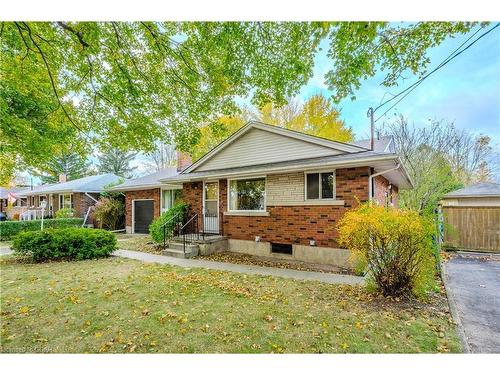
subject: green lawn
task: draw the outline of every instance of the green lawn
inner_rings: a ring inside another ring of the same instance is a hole
[[[1,284],[1,352],[166,352],[201,353],[240,352],[244,353],[291,352],[309,353],[328,352],[431,352],[460,350],[454,326],[444,308],[446,302],[442,296],[436,296],[431,304],[392,302],[370,295],[361,288],[238,274],[232,273],[147,264],[116,258],[89,261],[36,264],[19,263],[12,256],[0,258]]]

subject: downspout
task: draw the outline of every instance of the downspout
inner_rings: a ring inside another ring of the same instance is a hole
[[[90,198],[96,203],[99,201],[95,199],[95,198],[88,194],[88,192],[83,193],[88,197]]]
[[[395,170],[399,169],[401,165],[399,162],[395,167],[379,172],[370,175],[369,178],[369,200],[371,206],[373,199],[373,178]]]
[[[86,214],[84,218],[84,220],[82,224],[82,227],[84,227],[90,213],[90,211],[92,207],[88,207],[87,213]],[[89,192],[84,192],[85,195],[90,198],[96,203],[99,201],[97,200],[89,194],[87,193]]]

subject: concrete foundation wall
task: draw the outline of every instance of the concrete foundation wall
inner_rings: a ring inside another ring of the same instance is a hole
[[[349,261],[350,253],[348,250],[344,249],[325,247],[309,246],[298,244],[292,244],[292,255],[273,253],[271,251],[271,244],[268,242],[259,242],[244,240],[232,239],[228,239],[228,250],[233,252],[242,253],[258,256],[262,256],[271,257],[279,259],[290,259],[312,263],[327,264],[345,268],[351,268]]]
[[[202,255],[207,255],[215,253],[223,252],[228,250],[228,240],[226,239],[223,239],[212,242],[202,243],[197,244],[199,245],[199,254]]]

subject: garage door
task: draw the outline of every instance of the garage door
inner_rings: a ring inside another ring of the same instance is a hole
[[[153,220],[153,216],[154,200],[139,200],[134,202],[134,233],[149,233],[149,226]]]

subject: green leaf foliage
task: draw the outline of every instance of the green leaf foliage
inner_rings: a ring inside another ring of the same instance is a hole
[[[307,22],[1,22],[0,27],[0,160],[0,182],[6,182],[15,170],[23,166],[40,167],[47,158],[70,148],[83,150],[89,146],[151,152],[156,141],[174,144],[183,151],[191,151],[201,137],[199,127],[236,112],[237,98],[248,98],[260,108],[268,102],[280,106],[299,92],[312,76],[314,61],[321,40],[326,37],[330,40],[328,55],[333,60],[332,68],[325,76],[326,83],[333,92],[336,101],[354,94],[364,80],[375,75],[381,69],[386,72],[384,86],[395,86],[399,77],[408,74],[420,76],[425,73],[430,61],[426,52],[449,37],[466,33],[476,24],[464,22],[423,22],[397,25],[380,22],[339,22],[329,23]]]
[[[67,260],[80,260],[107,257],[116,249],[116,238],[114,234],[103,230],[82,228],[66,228],[64,229],[52,229],[19,234],[14,238],[12,247],[16,255],[28,255],[32,257],[34,261],[39,262],[62,259]]]
[[[74,152],[63,152],[62,154],[51,156],[47,161],[42,164],[40,169],[44,172],[36,172],[33,174],[41,178],[42,183],[55,183],[59,182],[59,176],[63,174],[66,175],[67,181],[78,179],[83,177],[89,174],[90,163],[88,162],[86,157]]]
[[[56,211],[55,214],[56,219],[72,218],[75,217],[77,213],[75,209],[69,208],[63,208]]]
[[[155,242],[159,243],[163,243],[164,239],[167,240],[171,239],[171,235],[174,228],[174,225],[177,221],[173,217],[180,217],[182,224],[186,213],[187,213],[189,207],[188,204],[180,202],[176,204],[157,218],[150,224],[149,231],[152,238]]]
[[[133,178],[133,174],[137,167],[137,166],[131,168],[130,164],[138,154],[135,152],[128,152],[117,148],[113,148],[105,151],[97,158],[99,163],[98,168],[99,173],[112,173],[118,176],[125,178]]]
[[[41,220],[24,220],[22,221],[4,221],[0,222],[0,240],[9,240],[15,235],[22,232],[28,232],[40,230],[41,226]],[[59,218],[57,219],[44,219],[44,228],[58,228],[77,227],[81,227],[83,223],[83,218]]]

